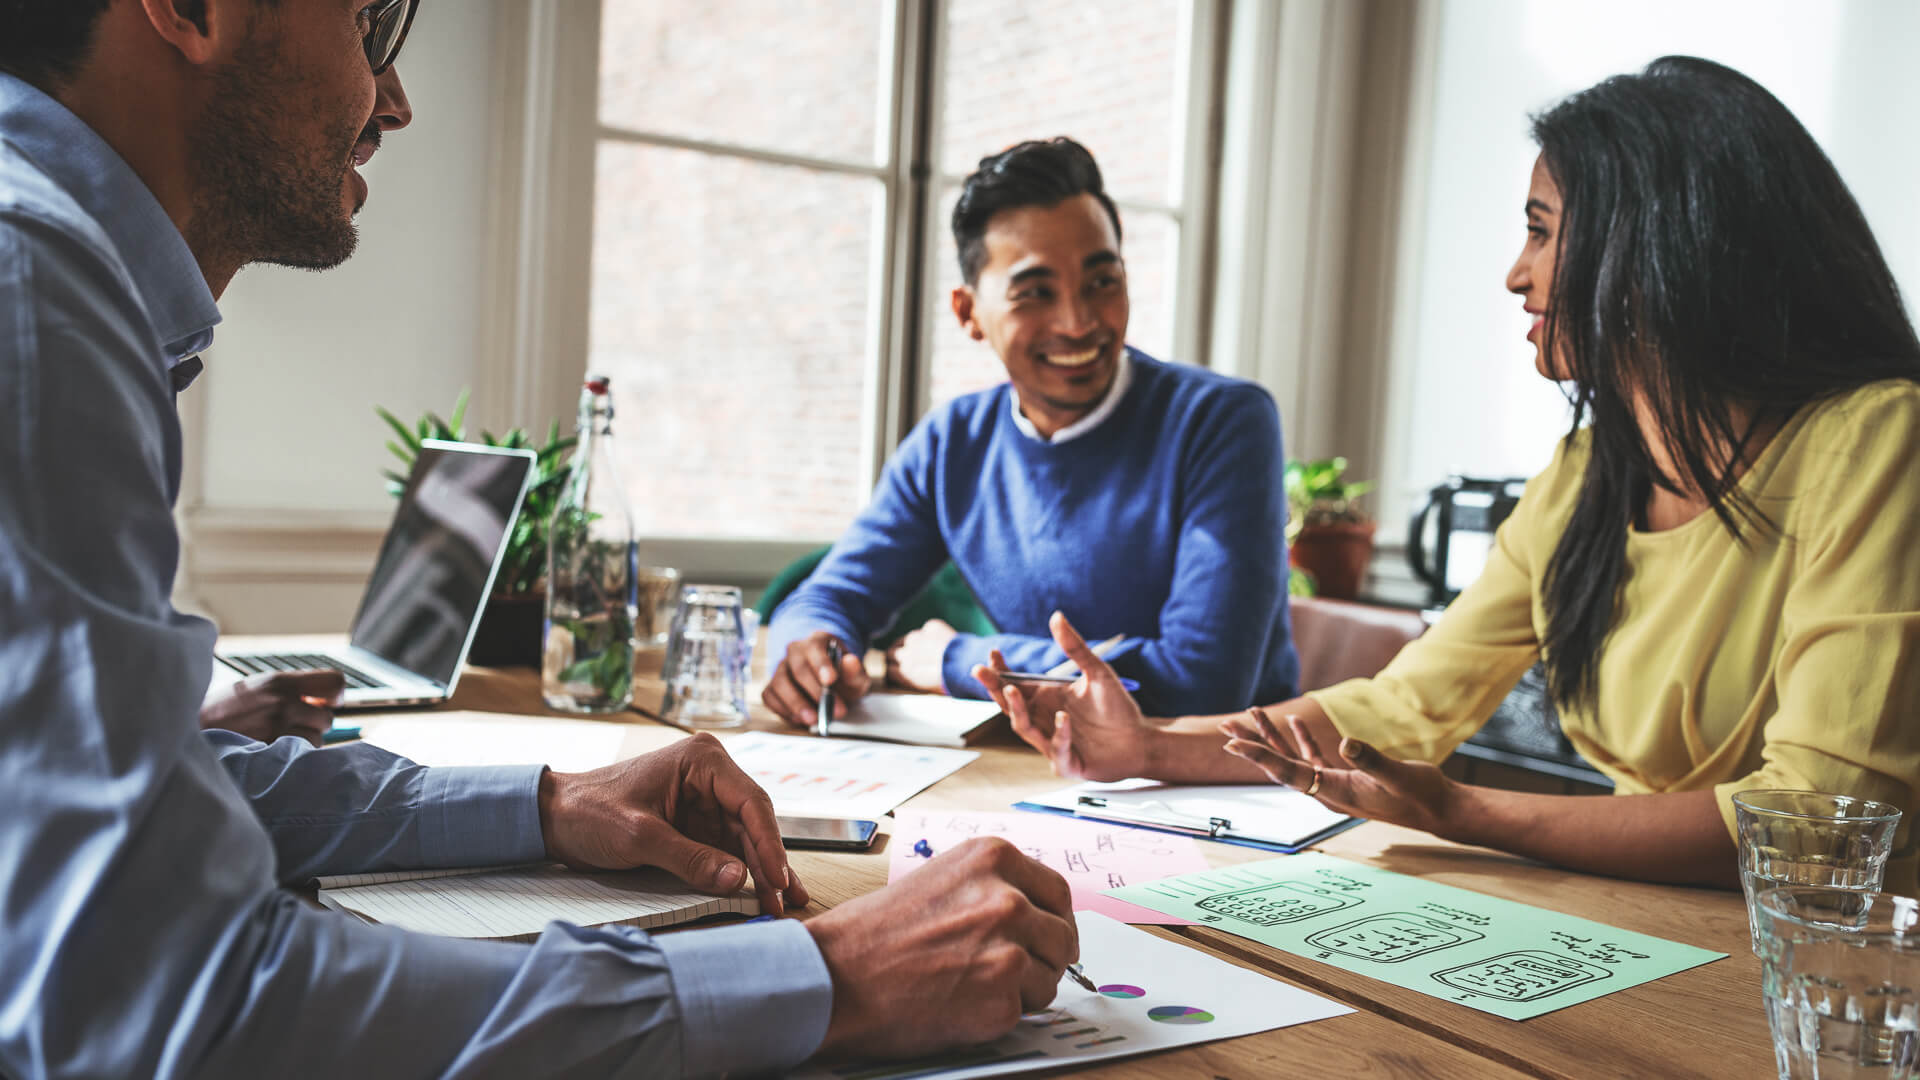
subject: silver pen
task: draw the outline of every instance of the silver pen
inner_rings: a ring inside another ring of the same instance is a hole
[[[1096,985],[1084,974],[1081,963],[1067,965],[1066,974],[1082,987],[1089,991],[1098,992]]]

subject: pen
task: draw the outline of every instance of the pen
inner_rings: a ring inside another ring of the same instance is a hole
[[[1089,991],[1098,992],[1097,987],[1084,973],[1081,964],[1076,963],[1067,966],[1065,973],[1075,981],[1080,986]]]
[[[830,735],[829,725],[832,710],[833,694],[830,686],[823,683],[816,711],[816,734],[824,738]],[[830,666],[837,680],[843,655],[839,640],[830,637],[828,644]]]
[[[1073,676],[1009,671],[997,673],[1001,679],[1009,682],[1035,684],[1070,684],[1078,681],[1079,676]],[[1119,683],[1130,693],[1138,692],[1140,685],[1136,680],[1120,676]]]

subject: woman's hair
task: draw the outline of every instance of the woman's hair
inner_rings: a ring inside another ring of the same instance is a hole
[[[1920,379],[1920,348],[1888,266],[1853,196],[1809,133],[1778,100],[1752,80],[1727,67],[1697,58],[1670,56],[1576,94],[1533,118],[1532,131],[1562,198],[1559,245],[1542,343],[1548,357],[1566,366],[1575,432],[1591,418],[1591,449],[1579,500],[1544,574],[1544,658],[1552,696],[1559,705],[1595,702],[1596,668],[1626,569],[1626,539],[1655,487],[1704,494],[1722,525],[1743,544],[1746,529],[1776,527],[1734,487],[1755,431],[1783,422],[1807,403],[1887,378]],[[1676,476],[1657,472],[1634,417],[1636,395],[1649,405]]]

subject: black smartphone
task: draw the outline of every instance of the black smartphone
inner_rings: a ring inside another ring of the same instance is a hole
[[[782,840],[787,847],[839,850],[863,850],[870,846],[878,830],[877,822],[868,820],[778,816],[777,821]]]

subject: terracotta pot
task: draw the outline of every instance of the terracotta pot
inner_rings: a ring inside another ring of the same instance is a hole
[[[543,655],[545,591],[515,594],[495,594],[488,599],[466,661],[472,665],[492,667],[539,667]]]
[[[1311,524],[1303,527],[1290,547],[1290,563],[1313,576],[1317,595],[1331,599],[1350,600],[1355,598],[1365,578],[1372,554],[1375,523],[1374,522]]]

